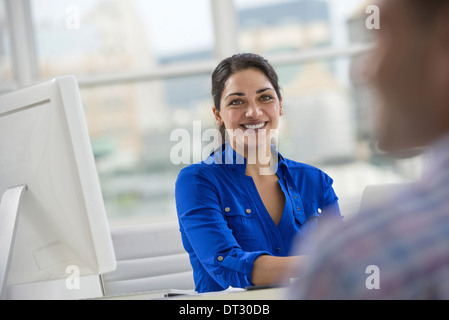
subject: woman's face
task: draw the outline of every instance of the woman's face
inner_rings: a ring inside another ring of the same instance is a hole
[[[225,84],[221,99],[220,112],[214,107],[213,109],[218,125],[224,124],[230,139],[234,146],[242,147],[246,150],[261,146],[269,146],[272,138],[275,134],[279,126],[279,118],[282,114],[282,106],[274,88],[270,81],[263,72],[253,69],[248,69],[236,73],[229,77]]]

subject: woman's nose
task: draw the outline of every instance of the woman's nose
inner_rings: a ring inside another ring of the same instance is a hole
[[[261,114],[261,110],[257,103],[253,102],[248,105],[246,112],[246,117],[249,118],[254,118],[254,119],[258,118]]]

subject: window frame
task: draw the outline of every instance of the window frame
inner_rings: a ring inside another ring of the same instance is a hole
[[[238,51],[237,26],[237,13],[233,1],[210,0],[215,39],[214,48],[214,59],[206,61],[181,63],[174,66],[168,65],[142,71],[119,72],[110,74],[83,76],[77,77],[80,88],[135,82],[146,82],[178,77],[211,74],[219,61],[233,54]],[[9,29],[13,60],[13,69],[15,80],[12,84],[0,84],[0,91],[7,91],[23,87],[38,81],[47,80],[40,77],[38,70],[38,60],[35,43],[36,39],[32,22],[32,16],[30,0],[5,0],[7,15],[7,24]],[[342,57],[351,57],[366,52],[371,49],[371,44],[361,43],[342,47],[326,47],[309,49],[305,51],[266,57],[274,67],[292,64],[300,64],[319,59],[334,59]]]

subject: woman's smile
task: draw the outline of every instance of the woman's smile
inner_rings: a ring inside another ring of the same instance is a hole
[[[268,123],[269,122],[253,122],[249,123],[247,123],[240,125],[245,129],[258,130],[265,129]]]

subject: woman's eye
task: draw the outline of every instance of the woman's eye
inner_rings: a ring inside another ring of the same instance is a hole
[[[273,97],[269,95],[262,95],[260,98],[261,101],[269,101],[273,99]]]
[[[231,106],[237,106],[242,104],[242,100],[238,99],[234,100],[233,100],[228,104]]]

